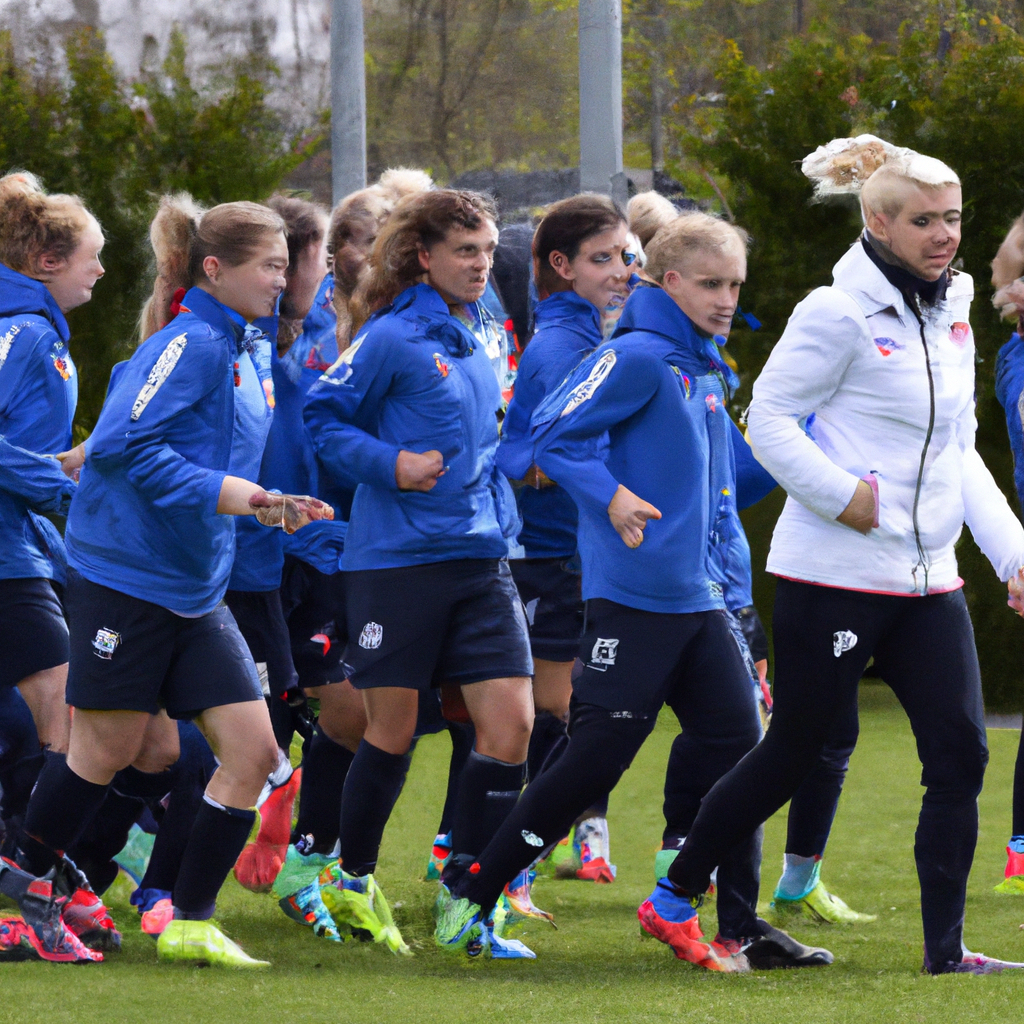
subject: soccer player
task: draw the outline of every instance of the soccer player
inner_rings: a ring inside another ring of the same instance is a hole
[[[614,786],[654,727],[660,708],[668,703],[691,740],[685,764],[692,785],[705,791],[758,742],[760,727],[751,682],[725,616],[723,596],[725,549],[738,528],[731,426],[725,409],[727,369],[711,337],[728,333],[746,268],[745,236],[725,223],[700,213],[674,221],[651,243],[645,270],[660,285],[638,287],[629,298],[615,336],[595,350],[535,411],[531,439],[507,460],[510,472],[520,477],[532,464],[566,488],[577,504],[587,622],[579,653],[584,669],[573,685],[569,745],[559,761],[528,787],[518,805],[474,864],[442,892],[435,938],[442,947],[478,952],[487,947],[486,917],[507,880],[529,863],[535,851],[563,835],[578,814]],[[802,946],[756,917],[760,837],[753,830],[728,849],[718,863],[720,937],[712,942],[677,921],[673,894],[659,886],[641,910],[642,927],[670,940],[676,955],[719,971],[747,970],[749,966],[802,966],[831,962],[830,953]]]
[[[220,761],[196,819],[173,891],[173,917],[158,937],[159,958],[198,960],[243,967],[260,966],[211,923],[217,894],[256,817],[252,806],[277,760],[277,747],[254,665],[229,611],[221,603],[234,557],[234,515],[257,515],[264,524],[293,530],[332,511],[317,500],[270,494],[254,483],[266,432],[266,395],[250,352],[252,320],[273,314],[288,260],[283,220],[265,205],[230,202],[188,221],[189,288],[178,315],[116,370],[97,426],[89,440],[78,493],[68,521],[68,592],[71,657],[66,700],[75,709],[67,760],[50,760],[42,771],[26,815],[21,845],[22,865],[38,876],[56,866],[73,878],[76,872],[63,856],[103,802],[114,774],[140,757],[161,707],[172,718],[196,718]]]

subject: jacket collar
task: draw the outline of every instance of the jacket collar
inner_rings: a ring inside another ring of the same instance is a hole
[[[595,305],[572,290],[554,292],[539,303],[535,310],[536,330],[548,326],[556,325],[601,339],[601,313]]]
[[[458,317],[454,316],[438,291],[430,285],[418,283],[399,294],[390,306],[381,311],[381,315],[390,312],[414,323],[419,322],[421,334],[428,339],[443,344],[449,354],[459,357],[469,356],[480,342],[473,333]]]
[[[8,317],[20,314],[33,314],[42,316],[50,322],[62,340],[67,343],[71,334],[66,319],[46,285],[38,281],[0,264],[0,316]]]
[[[232,340],[237,348],[241,345],[245,332],[245,322],[241,316],[214,298],[211,294],[200,288],[192,287],[186,294],[181,304],[190,312]]]

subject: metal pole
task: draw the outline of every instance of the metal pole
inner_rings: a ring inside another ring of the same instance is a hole
[[[621,0],[579,0],[580,173],[582,190],[609,194],[623,204],[627,197],[627,185],[623,168],[622,145],[622,19]]]
[[[331,35],[331,89],[332,111],[331,122],[332,190],[334,203],[366,185],[366,129],[364,37],[362,0],[332,0]]]

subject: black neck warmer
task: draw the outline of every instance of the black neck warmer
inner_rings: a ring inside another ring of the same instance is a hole
[[[885,245],[865,230],[861,239],[864,250],[872,261],[881,271],[889,282],[899,290],[911,307],[916,313],[918,303],[915,299],[924,304],[934,305],[942,301],[945,297],[950,275],[948,269],[936,281],[927,281],[917,276]]]

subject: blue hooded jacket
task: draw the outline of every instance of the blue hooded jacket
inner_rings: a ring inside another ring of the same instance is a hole
[[[45,285],[0,264],[0,578],[63,578],[64,549],[59,533],[39,512],[66,515],[75,487],[54,458],[45,458],[72,447],[72,424],[77,404],[78,376],[68,349],[69,331],[65,318]]]
[[[1004,410],[1014,467],[1014,480],[1020,506],[1024,513],[1024,427],[1022,423],[1020,402],[1024,387],[1024,340],[1015,331],[1008,342],[999,350],[996,367],[996,396]]]
[[[226,589],[235,553],[235,517],[216,513],[221,488],[231,462],[235,406],[234,364],[240,359],[244,329],[217,300],[201,289],[191,288],[182,303],[188,309],[144,342],[114,378],[90,442],[79,488],[69,516],[66,535],[69,565],[92,581],[187,616],[207,614],[220,602]]]
[[[503,399],[486,352],[466,327],[451,315],[438,291],[421,283],[403,291],[392,304],[373,316],[327,373],[312,388],[307,397],[304,419],[321,466],[333,486],[356,487],[341,569],[349,570],[397,567],[459,559],[504,557],[519,525],[510,486],[494,465],[498,436],[496,413]],[[429,493],[398,490],[394,467],[400,450],[441,451],[447,470]]]
[[[580,362],[602,342],[600,311],[590,302],[571,291],[553,293],[535,307],[536,330],[520,359],[514,394],[505,416],[497,459],[498,467],[506,472],[505,454],[509,446],[528,438],[533,412],[542,399],[557,387]],[[517,490],[516,496],[523,523],[519,539],[528,558],[571,558],[576,552],[578,513],[572,497],[563,487],[557,484],[539,489],[525,485]]]
[[[726,550],[741,527],[736,508],[732,430],[724,402],[730,372],[709,340],[700,336],[674,301],[659,288],[640,287],[629,298],[615,335],[583,362],[560,387],[540,404],[533,418],[532,444],[523,445],[508,470],[521,473],[533,462],[571,493],[580,511],[579,547],[583,560],[583,598],[603,598],[650,612],[685,613],[724,608]],[[643,543],[636,549],[627,548],[611,524],[606,510],[620,483],[661,510],[663,519],[648,522]],[[607,450],[602,458],[601,445],[606,438]]]

